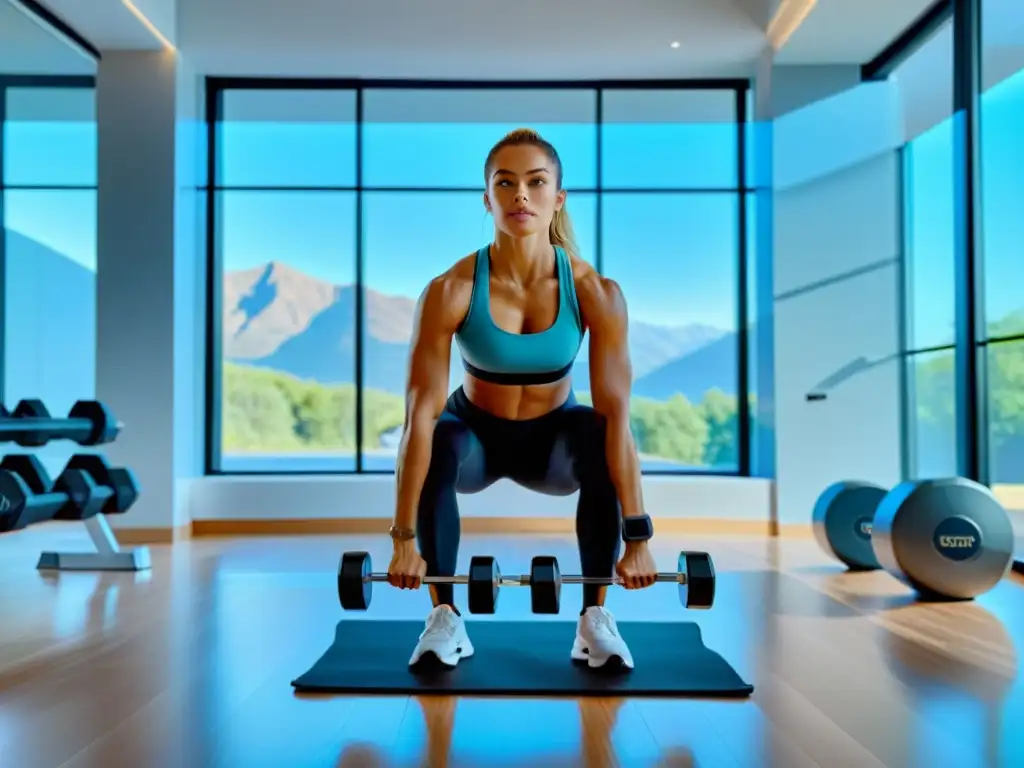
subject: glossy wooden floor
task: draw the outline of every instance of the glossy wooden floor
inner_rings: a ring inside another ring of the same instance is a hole
[[[225,766],[296,768],[319,766],[785,766],[991,767],[1024,765],[1024,689],[1018,679],[1018,650],[1024,640],[1024,591],[1015,576],[973,603],[918,605],[886,574],[843,575],[809,540],[660,540],[655,550],[661,569],[673,569],[676,549],[705,548],[715,556],[719,580],[717,605],[711,612],[685,613],[669,584],[631,593],[613,589],[608,605],[620,619],[698,620],[708,646],[722,654],[757,689],[751,700],[567,700],[296,696],[288,684],[324,651],[340,618],[333,578],[341,549],[370,547],[383,570],[388,544],[361,537],[206,540],[153,549],[154,567],[150,575],[69,573],[49,578],[33,570],[41,548],[85,548],[87,540],[73,527],[51,527],[0,537],[0,766],[15,768],[143,768]],[[524,568],[534,553],[557,554],[566,572],[579,564],[571,541],[562,537],[495,538],[463,537],[464,561],[473,553],[493,553],[506,573]],[[426,596],[377,587],[371,611],[361,617],[423,618]],[[529,616],[527,590],[505,590],[496,619]],[[564,588],[564,619],[578,613],[579,588]]]

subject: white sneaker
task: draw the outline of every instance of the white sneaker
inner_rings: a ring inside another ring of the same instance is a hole
[[[579,618],[571,656],[574,661],[587,661],[589,668],[605,667],[610,661],[612,666],[618,666],[633,670],[634,664],[631,653],[626,643],[619,633],[615,620],[611,613],[602,607],[591,606]]]
[[[466,630],[463,617],[457,614],[446,604],[434,608],[427,617],[424,630],[421,634],[409,662],[410,667],[421,661],[436,661],[448,667],[455,667],[460,659],[472,656],[474,651]]]

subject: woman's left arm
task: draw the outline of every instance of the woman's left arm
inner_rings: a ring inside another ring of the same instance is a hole
[[[617,493],[624,517],[644,515],[639,459],[630,426],[630,403],[632,368],[628,345],[628,310],[621,290],[616,282],[589,269],[575,281],[581,310],[590,334],[589,354],[590,382],[593,406],[606,420],[606,454],[608,470]]]

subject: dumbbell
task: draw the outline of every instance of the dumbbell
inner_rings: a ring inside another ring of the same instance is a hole
[[[26,399],[20,401],[12,413],[0,412],[0,441],[12,441],[24,447],[37,447],[45,445],[52,440],[67,439],[82,445],[91,446],[113,442],[123,426],[105,405],[97,401],[81,400],[74,404],[65,418],[53,418],[40,399]]]
[[[81,470],[87,473],[97,484],[111,489],[113,493],[111,497],[104,505],[101,512],[106,515],[123,513],[133,506],[139,495],[139,486],[134,473],[128,467],[112,467],[104,456],[97,454],[75,454],[69,460],[64,468]]]
[[[522,577],[505,578],[501,576],[496,559],[489,556],[474,556],[471,560],[469,574],[465,576],[425,576],[420,580],[425,584],[467,584],[470,613],[483,614],[494,614],[496,606],[499,586],[523,586]],[[366,552],[344,552],[340,563],[337,582],[340,605],[346,610],[367,610],[371,602],[373,582],[388,582],[388,573],[372,573],[372,557]]]
[[[659,583],[677,583],[680,602],[686,609],[711,609],[714,601],[716,580],[712,559],[708,553],[682,551],[678,558],[678,570],[674,573],[661,572],[656,575],[655,581]],[[625,583],[619,576],[595,577],[561,574],[556,557],[551,556],[537,556],[532,559],[528,582],[531,588],[532,612],[542,614],[558,614],[560,609],[561,585],[566,584],[592,584],[604,586],[619,585]]]
[[[871,536],[875,512],[888,490],[872,483],[856,481],[840,481],[829,486],[817,500],[812,513],[812,527],[816,539],[825,552],[836,558],[852,571],[863,571],[876,570],[881,567],[872,547]]]
[[[52,482],[42,463],[35,456],[26,454],[6,455],[0,463],[0,532],[19,530],[38,523],[51,520],[84,520],[99,514],[115,495],[113,489],[97,484],[90,474],[82,469],[67,466],[57,478],[56,482]]]
[[[495,610],[500,586],[525,586],[530,588],[532,610],[536,613],[559,613],[561,584],[591,584],[610,585],[623,583],[619,576],[589,577],[561,574],[556,558],[547,556],[534,557],[529,575],[502,576],[495,558],[488,556],[473,556],[468,575],[444,576],[427,576],[422,579],[423,584],[467,584],[470,613],[493,614]],[[710,554],[696,552],[682,552],[679,557],[679,571],[675,573],[658,573],[656,581],[678,583],[681,603],[688,608],[709,608],[713,605],[715,589],[715,574]],[[367,610],[372,598],[372,583],[389,581],[386,573],[373,573],[371,556],[365,552],[345,552],[342,557],[338,573],[338,591],[340,605],[347,610]]]
[[[962,477],[903,482],[888,492],[879,485],[846,480],[829,486],[816,502],[812,518],[815,537],[824,550],[854,570],[883,569],[916,591],[923,599],[938,600],[972,599],[994,587],[1012,567],[1014,538],[1010,517],[987,487]]]

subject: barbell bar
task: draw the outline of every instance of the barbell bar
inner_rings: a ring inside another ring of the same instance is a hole
[[[576,575],[561,575],[562,584],[586,584],[609,585],[622,584],[626,581],[619,577],[588,577]],[[434,584],[468,585],[473,581],[468,575],[456,575],[454,576],[425,576],[420,578],[421,583],[429,585]],[[498,587],[523,586],[531,586],[531,579],[528,574],[512,576],[501,576],[497,583]],[[671,573],[658,573],[655,582],[669,582],[683,584],[687,583],[687,574]],[[387,573],[377,572],[364,577],[364,581],[373,582],[388,582],[389,578]]]
[[[447,576],[424,576],[419,580],[425,585],[467,585],[470,613],[494,613],[500,587],[530,587],[533,613],[559,613],[561,584],[589,584],[607,586],[624,584],[625,580],[615,574],[606,577],[561,574],[556,558],[549,556],[534,556],[529,574],[502,575],[495,558],[488,556],[473,556],[468,574]],[[710,609],[714,603],[715,575],[712,560],[708,553],[683,551],[679,556],[679,570],[675,572],[658,572],[655,578],[655,583],[676,583],[679,588],[680,601],[687,609]],[[372,572],[372,557],[366,552],[344,552],[338,574],[338,592],[340,605],[347,610],[367,610],[371,601],[373,583],[388,583],[388,573]]]
[[[73,405],[66,417],[52,417],[41,399],[25,399],[19,402],[11,414],[0,406],[0,442],[12,441],[24,447],[41,447],[54,440],[68,440],[87,446],[111,443],[116,439],[124,426],[102,402],[81,400]]]

